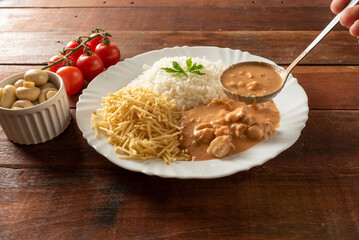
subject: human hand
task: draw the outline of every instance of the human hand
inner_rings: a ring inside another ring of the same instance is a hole
[[[359,38],[359,5],[356,5],[356,6],[346,9],[340,19],[341,24],[349,29],[350,34],[358,38]],[[347,6],[350,1],[351,0],[333,0],[330,7],[332,12],[336,14],[337,14],[341,11]]]

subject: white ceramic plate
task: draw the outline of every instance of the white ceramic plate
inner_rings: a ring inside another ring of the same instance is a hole
[[[93,130],[90,125],[91,114],[99,108],[103,97],[124,87],[132,80],[142,73],[144,64],[151,65],[156,61],[163,57],[187,56],[190,57],[204,57],[211,61],[216,61],[221,60],[225,66],[235,63],[245,61],[261,61],[274,63],[264,58],[252,55],[247,52],[225,48],[211,47],[186,47],[181,47],[167,48],[160,50],[148,52],[123,61],[105,71],[93,80],[83,92],[78,101],[76,115],[78,125],[83,133],[83,136],[95,150],[115,164],[121,167],[129,170],[162,177],[169,177],[186,179],[189,178],[216,178],[230,175],[240,171],[247,170],[255,166],[260,165],[276,156],[283,151],[288,148],[298,139],[308,117],[308,106],[306,93],[293,76],[290,76],[283,90],[277,96],[274,100],[280,112],[281,117],[280,122],[280,126],[274,134],[268,139],[260,143],[246,151],[229,157],[224,159],[216,159],[205,161],[185,162],[181,161],[172,163],[167,166],[161,159],[144,160],[128,160],[118,159],[112,145],[108,144],[105,137],[100,138],[96,138]]]

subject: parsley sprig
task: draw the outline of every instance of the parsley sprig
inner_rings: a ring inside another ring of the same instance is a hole
[[[162,69],[169,73],[172,73],[176,76],[180,76],[182,74],[188,77],[187,72],[199,75],[204,75],[206,74],[200,71],[200,70],[204,68],[204,66],[200,64],[194,63],[192,63],[192,59],[190,58],[186,60],[187,71],[186,69],[186,71],[182,69],[182,68],[178,62],[174,61],[172,63],[173,68],[167,68],[169,67],[164,68],[160,68]]]

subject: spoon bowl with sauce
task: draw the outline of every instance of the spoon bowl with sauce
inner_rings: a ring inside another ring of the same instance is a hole
[[[223,89],[228,96],[239,101],[244,102],[249,104],[265,102],[275,97],[280,92],[284,85],[285,70],[284,70],[278,66],[264,62],[254,62],[243,62],[231,65],[227,69],[223,71],[220,77],[220,83]]]
[[[347,6],[341,11],[302,53],[289,65],[287,69],[283,69],[276,65],[263,62],[241,62],[230,66],[221,73],[220,80],[220,84],[227,96],[242,102],[249,104],[260,103],[265,102],[275,97],[283,88],[286,83],[289,76],[294,67],[325,37],[334,27],[339,21],[341,16],[346,9],[351,7],[358,3],[359,0],[351,0]]]

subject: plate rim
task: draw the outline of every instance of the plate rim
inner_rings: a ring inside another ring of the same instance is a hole
[[[162,172],[160,173],[143,169],[142,170],[135,167],[124,164],[120,164],[114,161],[105,153],[100,152],[97,146],[90,143],[90,139],[85,136],[85,131],[77,120],[80,113],[80,109],[83,98],[94,83],[103,73],[102,73],[89,83],[86,89],[83,90],[76,105],[76,122],[81,132],[83,137],[91,147],[97,151],[101,155],[114,164],[124,169],[135,172],[139,172],[151,176],[156,176],[164,178],[193,179],[207,179],[220,178],[234,174],[242,171],[246,171],[254,167],[259,166],[274,158],[292,146],[299,138],[303,129],[305,128],[308,117],[309,110],[308,103],[308,98],[306,93],[302,86],[300,86],[296,78],[290,76],[302,91],[304,98],[305,96],[304,103],[305,107],[303,115],[305,115],[303,120],[301,129],[299,129],[298,134],[292,141],[282,148],[278,149],[269,156],[265,157],[260,161],[250,164],[244,168],[239,169],[235,168],[231,171],[209,175],[176,175]],[[170,50],[183,49],[207,49],[209,48],[224,51],[238,52],[238,54],[247,54],[252,57],[259,58],[264,61],[276,64],[276,63],[263,57],[251,54],[246,51],[242,51],[238,49],[215,47],[217,46],[177,46],[173,47],[169,47],[145,52],[126,59],[109,68],[110,69],[135,60],[138,58],[145,57],[149,55]],[[170,165],[195,163],[197,161],[181,161],[179,162],[171,162]],[[204,161],[209,163],[219,161],[224,161],[224,159],[213,159]],[[161,160],[157,159],[145,160],[148,161],[161,161],[166,168],[168,166]],[[127,161],[137,161],[143,163],[145,162],[142,160],[124,160]],[[119,162],[124,159],[118,159]],[[160,60],[158,58],[154,61]],[[233,155],[228,158],[234,157]]]

